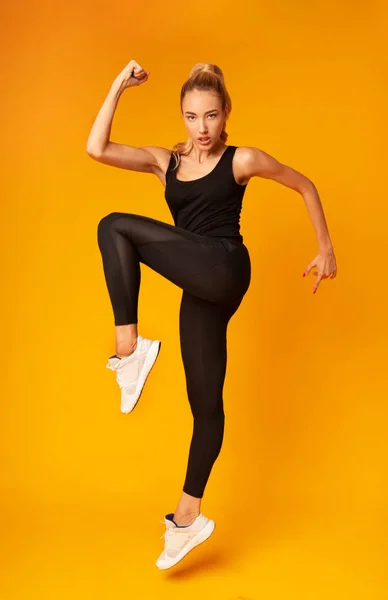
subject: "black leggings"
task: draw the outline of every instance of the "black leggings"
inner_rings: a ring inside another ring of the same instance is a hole
[[[186,386],[194,423],[185,482],[182,491],[201,499],[212,468],[221,448],[224,431],[223,388],[226,370],[227,354],[226,334],[228,322],[239,306],[249,286],[251,277],[251,265],[248,250],[244,244],[225,238],[214,238],[196,234],[182,228],[136,214],[113,212],[102,218],[98,225],[98,243],[101,253],[106,282],[113,310],[115,326],[138,323],[138,299],[141,275],[140,262],[157,272],[183,290],[180,308],[179,325],[181,351],[186,380]]]

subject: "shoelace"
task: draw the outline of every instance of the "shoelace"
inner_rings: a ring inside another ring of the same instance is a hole
[[[167,535],[169,530],[167,527],[166,530],[160,537],[161,540],[164,536],[166,541],[168,536]],[[165,522],[166,521],[160,521],[161,524],[165,525],[166,528]]]
[[[125,364],[118,363],[116,370],[116,378],[118,383],[121,388],[135,382],[136,378],[135,379],[131,378],[129,380],[129,373],[127,367],[129,363],[123,363]],[[139,350],[141,354],[145,349],[145,342],[142,338],[141,341],[138,337],[138,343],[135,351]],[[132,363],[130,369],[134,369]]]
[[[165,532],[160,537],[160,539],[165,538],[165,544],[168,549],[176,550],[180,550],[185,542],[197,532],[189,532],[175,528],[167,528]],[[172,544],[174,539],[179,544]],[[164,520],[159,522],[165,525]]]

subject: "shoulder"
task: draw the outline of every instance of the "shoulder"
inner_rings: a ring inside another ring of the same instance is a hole
[[[258,148],[246,146],[236,146],[236,148],[233,159],[233,167],[236,181],[242,185],[246,185],[254,174],[253,166],[258,159],[258,154],[260,151]]]
[[[253,162],[258,160],[262,152],[259,148],[248,146],[237,146],[235,153],[236,159],[236,163],[243,165],[241,166],[248,165]]]
[[[306,189],[311,188],[314,184],[307,176],[289,166],[284,164],[263,150],[255,147],[239,147],[236,151],[236,158],[238,174],[242,180],[247,181],[252,177],[260,177],[270,179],[301,193]]]
[[[248,180],[254,176],[276,179],[285,167],[274,157],[263,150],[256,147],[246,146],[237,147],[236,154],[236,161],[238,170],[241,177]]]

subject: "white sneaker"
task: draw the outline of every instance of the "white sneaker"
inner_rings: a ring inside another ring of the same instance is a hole
[[[158,356],[161,344],[159,340],[154,341],[144,338],[139,333],[135,351],[130,355],[121,359],[116,356],[109,357],[106,368],[116,371],[116,379],[121,389],[121,412],[127,414],[134,409],[139,399],[145,383],[146,379]]]
[[[183,559],[186,554],[195,547],[209,538],[215,528],[215,523],[200,513],[193,523],[187,527],[180,527],[175,524],[173,520],[173,513],[165,516],[163,523],[166,525],[166,531],[161,537],[165,536],[165,546],[163,551],[156,562],[156,566],[163,571],[173,566]]]

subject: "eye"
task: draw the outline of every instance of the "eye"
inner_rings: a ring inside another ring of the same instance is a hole
[[[192,120],[190,119],[194,118],[194,115],[189,115],[187,116],[188,120]],[[212,113],[212,114],[207,115],[210,117],[216,117],[216,113]]]

